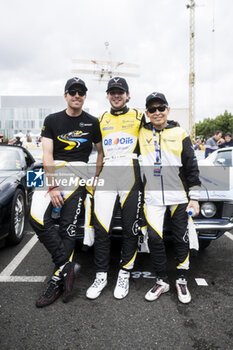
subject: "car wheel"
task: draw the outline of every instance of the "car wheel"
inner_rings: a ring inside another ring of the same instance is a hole
[[[17,189],[15,193],[13,198],[11,211],[10,228],[10,232],[8,237],[7,238],[8,243],[13,245],[17,244],[22,240],[24,232],[25,220],[25,195],[24,193],[21,189]]]
[[[199,240],[199,249],[202,250],[206,249],[210,244],[212,242],[209,240]]]

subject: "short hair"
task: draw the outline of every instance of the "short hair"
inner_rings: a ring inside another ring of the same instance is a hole
[[[218,135],[220,133],[224,133],[220,130],[216,130],[214,134],[214,135]]]
[[[225,136],[227,136],[232,137],[232,136],[231,132],[226,132]]]

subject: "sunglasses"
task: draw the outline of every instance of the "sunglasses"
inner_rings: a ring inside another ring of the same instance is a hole
[[[117,94],[122,95],[126,92],[123,90],[111,90],[108,92],[111,96]]]
[[[161,106],[155,107],[151,107],[147,108],[147,111],[152,114],[153,113],[155,113],[157,109],[159,112],[164,112],[166,110],[167,106],[163,105]]]
[[[82,97],[86,94],[86,92],[82,90],[78,90],[72,89],[70,90],[68,90],[69,95],[74,96],[76,95],[77,92],[79,96]]]

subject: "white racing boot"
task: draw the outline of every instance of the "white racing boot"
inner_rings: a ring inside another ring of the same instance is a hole
[[[86,293],[86,297],[90,299],[96,299],[101,293],[104,288],[107,284],[107,272],[97,272],[96,275],[96,277],[92,285],[87,289]]]
[[[122,269],[120,269],[118,276],[118,277],[114,292],[114,297],[117,299],[122,299],[127,296],[129,289],[129,284],[130,272]]]

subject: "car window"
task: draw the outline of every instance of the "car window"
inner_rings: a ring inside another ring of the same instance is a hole
[[[14,149],[9,149],[3,148],[5,149],[0,149],[0,170],[18,170],[22,169],[22,166],[20,154],[18,150]]]
[[[228,150],[230,151],[226,151],[218,152],[218,153],[215,159],[214,164],[215,165],[220,165],[228,167],[231,167],[232,165],[232,150]]]
[[[29,167],[30,167],[33,162],[32,161],[28,154],[25,152],[24,153],[24,161],[26,162],[26,166]]]

